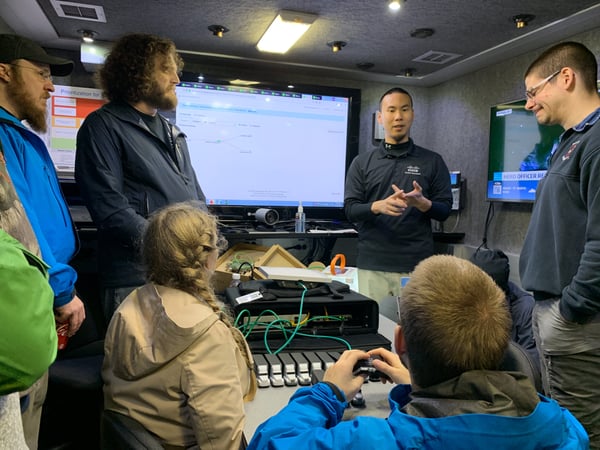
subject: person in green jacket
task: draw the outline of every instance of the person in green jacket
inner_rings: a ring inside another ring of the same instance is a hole
[[[39,258],[39,247],[34,233],[7,171],[0,142],[0,284],[2,292],[0,296],[0,448],[26,449],[24,430],[37,441],[40,415],[29,412],[34,408],[28,407],[23,413],[23,425],[20,418],[19,396],[27,396],[36,386],[47,382],[46,373],[49,366],[55,359],[57,351],[57,337],[53,311],[53,291],[48,281],[47,265]],[[30,400],[40,404],[44,398],[38,399],[34,397]]]

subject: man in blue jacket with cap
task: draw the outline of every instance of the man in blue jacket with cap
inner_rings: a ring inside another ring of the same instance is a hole
[[[50,284],[54,293],[54,310],[56,322],[68,324],[68,335],[75,334],[85,318],[84,305],[75,293],[76,271],[68,264],[77,251],[77,240],[74,226],[59,184],[55,169],[44,142],[36,133],[46,131],[47,101],[54,90],[52,76],[66,76],[73,70],[73,63],[68,60],[48,55],[43,48],[31,40],[13,34],[0,34],[0,139],[3,146],[7,169],[28,217],[40,247],[42,259],[49,265]],[[30,448],[37,448],[37,438],[41,409],[47,386],[47,378],[43,377],[30,394],[30,405],[24,419],[24,424],[27,441]]]

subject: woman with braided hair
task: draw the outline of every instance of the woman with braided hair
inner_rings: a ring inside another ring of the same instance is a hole
[[[134,418],[170,448],[205,448],[229,450],[239,448],[244,442],[243,430],[245,421],[243,402],[252,400],[257,389],[251,353],[243,336],[232,324],[232,320],[220,307],[210,282],[223,241],[219,235],[215,217],[189,203],[178,203],[162,209],[152,216],[145,232],[142,248],[148,283],[132,292],[117,310],[110,323],[105,340],[105,357],[103,369],[105,408]]]

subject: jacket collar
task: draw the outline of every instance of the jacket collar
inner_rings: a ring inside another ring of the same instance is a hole
[[[416,147],[412,138],[409,138],[409,145],[407,153],[405,155],[398,157],[391,155],[390,152],[385,149],[385,142],[382,140],[376,150],[378,154],[377,155],[377,159],[400,159],[410,155],[414,155],[416,151]]]
[[[3,107],[0,106],[0,119],[5,122],[11,122],[16,126],[18,126],[22,128],[27,129],[19,119],[10,113]]]
[[[16,117],[0,106],[0,121],[11,125],[15,127],[19,132],[24,134],[29,142],[37,148],[46,148],[45,144],[38,134],[29,128],[21,121]]]
[[[146,130],[151,133],[151,132],[137,111],[132,106],[125,102],[119,101],[113,101],[104,105],[102,109],[115,116],[119,119],[128,122]],[[181,134],[184,138],[186,135],[176,126],[169,122],[173,134],[173,138],[177,139]],[[162,120],[167,120],[163,118]]]
[[[594,125],[599,119],[600,121],[600,108],[598,108],[587,116],[584,120],[572,128],[576,131],[580,132],[584,130],[585,128]]]
[[[403,411],[410,415],[430,418],[452,416],[461,414],[480,413],[519,417],[531,414],[539,402],[539,398],[531,382],[524,374],[517,372],[487,371],[470,371],[462,374],[458,377],[427,388],[412,391],[412,400],[404,406]]]

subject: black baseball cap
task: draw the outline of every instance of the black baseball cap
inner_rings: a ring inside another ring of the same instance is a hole
[[[65,59],[48,55],[42,47],[33,41],[21,36],[10,34],[0,34],[0,63],[9,63],[18,59],[25,59],[34,62],[49,64],[52,76],[65,76],[71,73],[74,65],[72,61]]]

